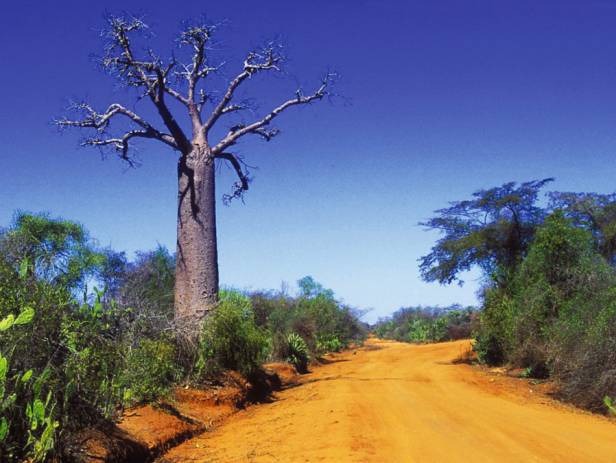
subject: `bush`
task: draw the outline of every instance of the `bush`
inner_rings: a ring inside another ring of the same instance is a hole
[[[362,339],[363,327],[351,311],[333,299],[333,294],[316,283],[299,297],[270,292],[252,294],[252,299],[235,291],[221,291],[219,306],[204,322],[199,353],[193,358],[178,355],[178,344],[168,335],[173,312],[174,257],[161,247],[152,252],[139,253],[135,262],[128,262],[124,254],[108,249],[99,253],[81,225],[42,215],[18,214],[14,226],[0,233],[0,462],[37,461],[62,458],[62,439],[74,432],[118,417],[125,406],[155,400],[167,394],[176,383],[190,378],[188,372],[195,374],[195,379],[211,379],[223,369],[234,369],[250,377],[268,357],[282,360],[289,359],[305,370],[311,352],[318,350],[338,350],[352,339]],[[289,343],[290,332],[300,336]],[[106,290],[90,289],[94,283]],[[258,310],[255,318],[253,304]]]
[[[5,461],[19,460],[21,455],[35,462],[44,461],[55,445],[56,429],[60,424],[54,419],[56,403],[50,389],[45,395],[45,383],[50,373],[50,369],[45,369],[42,374],[35,376],[32,369],[25,371],[16,371],[9,367],[9,360],[0,351],[0,457]],[[29,325],[35,314],[34,309],[27,307],[16,316],[10,314],[0,320],[0,332],[5,332],[21,325]]]
[[[74,278],[49,277],[51,272],[34,272],[29,259],[16,261],[13,253],[7,256],[0,252],[0,320],[9,320],[19,313],[34,313],[28,324],[19,324],[0,334],[0,351],[6,360],[6,370],[3,375],[2,416],[6,421],[0,419],[0,452],[2,461],[43,460],[58,452],[58,436],[65,436],[76,430],[117,416],[125,404],[139,400],[154,399],[169,383],[168,362],[158,363],[161,359],[171,357],[160,349],[152,349],[158,341],[141,337],[143,332],[134,328],[136,321],[128,316],[131,311],[106,298],[102,292],[95,292],[87,302],[77,303]],[[73,264],[70,275],[84,275]],[[160,333],[150,332],[152,336],[159,337]]]
[[[175,259],[166,248],[159,246],[154,251],[146,252],[138,252],[135,262],[125,264],[116,281],[112,282],[111,286],[119,286],[117,290],[117,301],[122,308],[131,308],[130,312],[125,315],[124,328],[130,328],[134,337],[155,337],[161,332],[170,327],[173,319],[175,272]]]
[[[610,274],[611,287],[601,289],[607,279],[606,275],[600,276],[599,268],[594,268],[587,281],[595,290],[592,295],[588,293],[581,297],[575,298],[568,303],[554,328],[554,339],[550,360],[551,370],[561,384],[561,394],[565,399],[583,407],[598,411],[606,411],[603,402],[604,396],[616,396],[616,278]],[[598,281],[592,282],[598,277]]]
[[[513,312],[514,308],[512,300],[506,289],[498,288],[486,288],[483,294],[483,309],[480,315],[480,326],[476,334],[475,342],[473,349],[477,352],[478,360],[483,363],[494,365],[504,363],[511,348],[513,329]]]
[[[268,341],[265,334],[255,323],[250,298],[236,291],[222,290],[220,296],[220,302],[216,309],[205,320],[201,337],[199,359],[197,363],[197,377],[210,377],[223,369],[230,369],[238,371],[244,375],[249,376],[253,374],[266,359],[268,351]]]
[[[390,339],[406,342],[422,343],[427,342],[439,342],[466,338],[470,337],[472,324],[475,316],[475,310],[470,307],[463,309],[457,305],[449,307],[416,307],[402,308],[397,311],[389,318],[379,320],[374,328],[376,335],[381,338]]]
[[[10,280],[11,286],[0,286],[0,370],[0,457],[3,461],[20,461],[25,458],[35,462],[44,461],[55,445],[56,429],[60,424],[57,420],[57,403],[49,365],[34,365],[28,362],[28,335],[38,314],[27,297],[33,297],[32,284],[26,284],[28,273],[26,267],[22,267],[19,275],[4,262],[0,261],[0,281],[5,284]],[[7,303],[11,303],[19,312],[15,313],[6,310]],[[35,349],[33,358],[38,358],[41,350]],[[36,290],[34,295],[41,295]]]
[[[182,371],[177,362],[175,345],[162,339],[156,340],[142,339],[137,347],[128,351],[124,370],[120,376],[119,383],[123,391],[123,400],[128,403],[137,403],[151,401],[168,394],[172,386],[182,378]]]
[[[287,338],[287,360],[294,365],[297,371],[301,373],[307,372],[307,370],[309,359],[308,346],[302,337],[295,333],[290,333]]]
[[[597,252],[589,232],[575,227],[559,212],[548,217],[539,229],[526,257],[506,287],[486,289],[480,329],[478,333],[476,347],[480,359],[492,364],[505,362],[527,369],[530,376],[544,378],[551,375],[558,380],[563,398],[581,406],[595,410],[605,410],[603,399],[616,393],[616,336],[616,273]]]
[[[316,347],[317,353],[340,352],[345,346],[344,344],[338,337],[329,335],[331,336],[323,336],[318,338],[316,342]]]
[[[509,359],[514,364],[531,368],[534,373],[544,376],[548,374],[548,365],[553,348],[551,344],[559,335],[553,330],[560,325],[557,321],[567,314],[565,308],[570,300],[577,295],[587,294],[586,279],[596,265],[600,265],[600,256],[595,252],[591,234],[584,230],[576,228],[560,213],[555,213],[547,218],[544,224],[540,227],[525,259],[519,269],[514,281],[514,328]]]
[[[288,356],[288,337],[292,332],[301,337],[307,348],[309,354],[314,356],[329,352],[338,351],[346,347],[352,342],[361,343],[366,338],[367,327],[359,321],[359,316],[356,311],[336,300],[333,291],[325,288],[310,277],[305,277],[298,281],[301,294],[297,297],[291,297],[282,292],[278,293],[268,292],[255,292],[250,295],[256,313],[259,326],[266,327],[270,336],[272,349],[270,357],[274,360],[286,360]]]

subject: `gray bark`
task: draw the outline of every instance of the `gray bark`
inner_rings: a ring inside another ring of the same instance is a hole
[[[181,157],[178,164],[177,251],[175,297],[175,315],[177,327],[191,338],[199,328],[202,319],[217,303],[219,280],[217,250],[215,184],[215,159],[207,150],[197,147],[189,154]]]

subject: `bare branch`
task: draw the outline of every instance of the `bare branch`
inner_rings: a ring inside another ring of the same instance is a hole
[[[276,107],[260,119],[248,124],[239,124],[232,127],[224,137],[215,144],[210,144],[207,136],[222,116],[235,114],[254,108],[250,100],[241,100],[237,94],[238,88],[254,75],[270,71],[279,73],[285,60],[280,46],[271,43],[261,49],[247,53],[240,73],[228,83],[219,101],[213,102],[210,91],[200,82],[223,65],[213,66],[208,62],[212,37],[218,26],[200,23],[185,27],[179,38],[180,45],[189,49],[190,60],[184,64],[172,55],[168,61],[161,59],[151,48],[137,54],[132,42],[134,34],[147,32],[148,27],[140,18],[109,16],[107,29],[104,33],[107,42],[101,62],[103,67],[126,85],[138,89],[141,98],[148,97],[156,109],[162,121],[162,132],[133,111],[120,104],[112,104],[103,112],[98,112],[85,102],[72,106],[81,114],[76,119],[64,118],[56,121],[57,125],[63,127],[78,127],[92,130],[94,135],[85,141],[83,145],[114,148],[121,158],[133,165],[133,161],[128,157],[129,147],[136,138],[156,139],[181,152],[183,157],[188,157],[194,149],[202,154],[229,162],[239,177],[232,195],[227,195],[227,199],[240,197],[248,189],[249,175],[241,158],[226,151],[244,135],[253,134],[269,142],[281,132],[271,123],[277,116],[292,106],[308,104],[329,95],[335,74],[327,74],[313,94],[306,95],[299,89],[295,96]],[[192,133],[189,137],[175,117],[164,98],[173,98],[187,109],[192,125]],[[118,115],[130,124],[120,136],[110,131],[111,122]],[[207,103],[212,104],[213,109],[203,124],[201,113]]]
[[[230,153],[224,152],[216,155],[216,159],[222,159],[228,161],[234,169],[238,177],[238,181],[234,183],[232,194],[226,194],[222,197],[225,204],[229,204],[233,199],[242,198],[244,193],[248,191],[250,179],[248,171],[242,168],[242,164],[245,165],[242,160],[242,159],[235,155]]]
[[[222,109],[221,113],[224,114],[240,111],[248,108],[248,106],[243,104],[232,104]]]
[[[336,75],[329,72],[323,79],[321,84],[315,92],[306,96],[299,89],[296,93],[296,97],[286,101],[277,107],[261,119],[248,125],[239,125],[231,128],[230,132],[211,150],[215,154],[221,152],[230,146],[236,143],[238,139],[245,135],[250,134],[260,135],[268,141],[280,132],[276,129],[265,130],[271,121],[287,109],[293,106],[308,104],[316,100],[319,100],[329,94],[329,88],[332,84]]]
[[[162,61],[149,49],[148,53],[150,61],[137,59],[133,52],[129,38],[130,33],[147,29],[147,25],[141,20],[137,18],[124,18],[112,16],[108,19],[109,29],[105,34],[109,41],[102,63],[104,68],[115,74],[128,85],[143,88],[157,109],[163,121],[175,139],[178,146],[183,152],[190,149],[191,144],[164,101],[164,96],[168,93],[182,103],[187,104],[184,97],[167,85],[167,76],[176,64],[174,58],[168,66],[163,67]]]
[[[283,61],[283,57],[280,51],[280,47],[271,44],[259,52],[254,51],[248,54],[244,62],[243,71],[234,78],[229,84],[222,99],[214,109],[202,129],[206,135],[219,118],[224,114],[231,112],[234,105],[230,105],[232,99],[237,88],[247,79],[259,72],[266,71],[280,71],[280,65]]]
[[[133,130],[128,132],[127,132],[120,138],[93,138],[87,139],[81,144],[84,146],[96,146],[100,147],[111,146],[117,151],[120,158],[128,163],[130,167],[135,167],[136,165],[135,161],[129,156],[129,141],[134,138],[156,138],[148,130]]]
[[[278,128],[268,129],[262,127],[252,131],[252,133],[256,134],[260,136],[266,141],[270,141],[281,132]]]
[[[163,142],[175,149],[179,148],[177,142],[171,135],[160,132],[136,113],[117,103],[110,105],[104,113],[99,113],[92,108],[89,104],[83,102],[72,105],[71,109],[78,111],[83,113],[83,118],[76,120],[71,120],[67,118],[63,118],[55,121],[56,125],[63,127],[68,127],[91,128],[102,134],[106,132],[112,119],[116,116],[120,115],[124,116],[142,128],[142,133],[147,134],[147,138],[152,138]]]

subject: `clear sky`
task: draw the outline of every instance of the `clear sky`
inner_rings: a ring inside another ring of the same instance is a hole
[[[220,36],[219,53],[228,57],[225,73],[232,76],[244,51],[270,37],[281,37],[288,46],[290,78],[273,80],[260,101],[265,109],[289,95],[298,81],[308,89],[326,69],[335,69],[343,76],[336,90],[347,98],[294,111],[281,119],[282,135],[270,143],[254,140],[240,144],[248,163],[259,167],[245,202],[218,208],[221,279],[224,284],[245,288],[275,288],[309,273],[352,305],[374,308],[369,321],[408,304],[476,303],[477,275],[471,275],[464,288],[421,283],[416,260],[428,251],[437,236],[416,224],[451,200],[464,199],[475,190],[503,183],[555,176],[555,190],[614,192],[616,162],[616,3],[606,0],[523,0],[509,1],[435,0],[183,1],[174,3],[137,0],[94,2],[7,1],[0,17],[0,225],[8,224],[15,209],[45,211],[82,222],[101,243],[131,253],[161,243],[175,250],[176,154],[155,142],[139,145],[142,166],[132,171],[113,156],[103,162],[97,151],[78,148],[79,132],[58,133],[50,124],[70,98],[89,98],[98,108],[115,101],[131,104],[132,96],[96,69],[89,54],[100,52],[98,34],[104,10],[143,13],[156,33],[152,43],[163,55],[173,49],[173,36],[181,20],[204,13],[214,21],[229,19]],[[228,191],[233,179],[228,169],[220,170],[218,196]],[[262,83],[254,83],[255,97],[264,90]]]

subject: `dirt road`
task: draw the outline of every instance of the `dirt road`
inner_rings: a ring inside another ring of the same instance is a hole
[[[168,453],[164,459],[177,462],[413,462],[573,462],[616,462],[616,425],[605,418],[591,415],[557,404],[534,391],[529,383],[511,379],[495,377],[468,366],[451,362],[469,347],[468,341],[418,346],[371,340],[364,349],[342,354],[305,377],[302,384],[279,393],[274,402],[249,408],[235,415],[218,429],[188,441]]]

